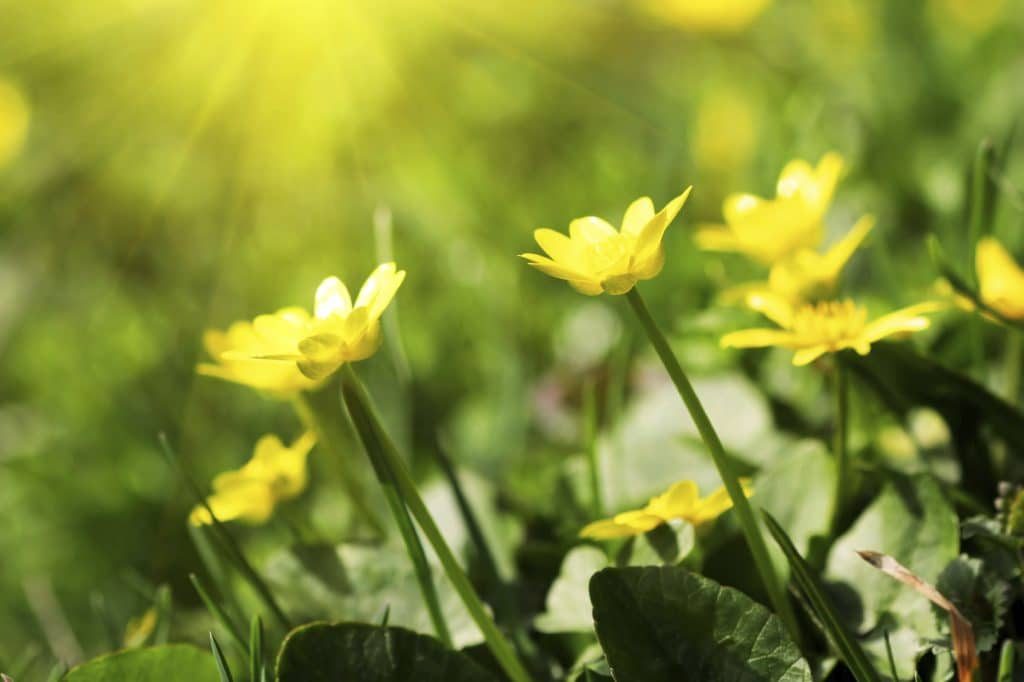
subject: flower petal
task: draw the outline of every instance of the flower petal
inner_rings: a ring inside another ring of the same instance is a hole
[[[317,319],[325,319],[333,315],[344,317],[349,313],[352,307],[351,297],[345,284],[337,277],[332,276],[323,280],[316,290],[314,311]]]
[[[805,366],[813,362],[831,350],[827,345],[821,344],[795,350],[792,362],[794,366]]]
[[[586,243],[596,243],[618,234],[615,228],[601,218],[593,216],[588,216],[573,220],[569,225],[570,236],[573,241],[580,241]]]
[[[848,233],[828,250],[824,257],[824,268],[826,276],[834,280],[871,231],[875,225],[876,221],[873,215],[865,215],[858,220]]]
[[[645,196],[638,199],[631,203],[625,213],[623,218],[621,232],[625,234],[638,235],[642,229],[655,215],[655,208],[653,202],[650,197]]]
[[[576,248],[568,236],[548,228],[539,228],[533,232],[536,241],[552,260],[563,264],[569,267],[575,267],[578,261]]]
[[[699,490],[697,484],[691,480],[683,480],[675,483],[664,493],[651,499],[644,511],[649,514],[659,517],[666,521],[677,518],[688,518],[692,513],[699,498]]]
[[[590,523],[579,532],[580,537],[600,540],[621,538],[634,536],[640,533],[629,526],[619,524],[611,519],[605,519]]]
[[[636,238],[635,253],[633,261],[636,268],[647,272],[654,271],[647,278],[653,277],[660,270],[660,266],[663,261],[663,256],[658,260],[665,231],[681,210],[692,190],[692,186],[686,188],[682,193],[671,201],[642,227]]]

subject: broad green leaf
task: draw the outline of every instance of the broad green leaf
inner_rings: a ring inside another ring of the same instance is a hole
[[[591,579],[590,589],[596,629],[614,677],[621,682],[676,682],[680,681],[711,682],[722,680],[808,682],[812,679],[810,669],[778,618],[739,591],[722,585],[680,567],[629,567],[604,569]]]
[[[939,621],[927,600],[866,563],[856,554],[857,550],[870,550],[889,554],[927,582],[934,584],[945,567],[959,555],[958,519],[935,481],[925,475],[911,478],[897,478],[886,484],[878,498],[863,512],[849,531],[838,539],[830,552],[826,572],[827,581],[843,584],[843,592],[850,601],[847,613],[859,613],[859,618],[852,618],[850,624],[856,631],[869,632],[881,623],[890,630],[898,666],[902,675],[912,674],[914,657],[920,652],[911,647],[897,646],[897,637],[903,638],[902,628],[912,629],[923,646],[924,641],[940,637]],[[877,659],[875,664],[881,664],[886,658],[883,637],[879,633],[864,645]]]
[[[670,481],[685,479],[695,480],[704,494],[720,486],[721,479],[673,385],[667,381],[643,391],[628,404],[616,426],[599,437],[597,447],[607,509],[627,509],[662,491]],[[693,383],[726,448],[750,461],[760,461],[766,438],[773,434],[770,410],[764,397],[750,381],[738,374],[723,374],[710,377],[696,378]]]
[[[545,612],[536,617],[534,624],[537,630],[547,633],[570,632],[590,632],[593,628],[593,613],[588,588],[591,577],[597,572],[609,565],[609,560],[603,551],[590,545],[581,545],[570,550],[564,558],[559,575],[552,585],[547,595]]]
[[[219,678],[215,661],[210,653],[188,645],[175,644],[148,648],[136,649],[106,655],[83,664],[71,670],[64,679],[68,682],[151,682],[155,680],[162,682],[218,682]]]
[[[806,558],[812,537],[827,534],[833,504],[835,481],[835,460],[818,441],[805,440],[795,443],[788,456],[772,464],[754,479],[754,504],[769,512],[781,525],[799,552]],[[769,548],[782,575],[787,575],[790,566],[781,551],[775,546]]]
[[[446,649],[437,639],[398,627],[383,627],[360,623],[312,623],[293,630],[283,644],[277,662],[277,681],[283,682],[497,682],[497,678],[463,653]]]
[[[283,550],[273,555],[265,569],[266,578],[288,610],[308,620],[325,620],[341,616],[376,623],[385,609],[389,610],[389,623],[424,632],[433,632],[433,626],[423,603],[412,565],[404,549],[393,545],[370,547],[353,544],[343,544],[335,547],[319,546],[320,559],[314,564],[302,558],[310,554],[310,547]],[[441,571],[432,565],[441,608],[456,646],[463,647],[483,642],[483,638],[455,591]],[[329,564],[325,552],[330,554],[335,567],[328,571],[324,568]]]

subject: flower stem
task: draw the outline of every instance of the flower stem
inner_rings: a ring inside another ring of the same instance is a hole
[[[737,517],[755,564],[776,612],[797,642],[802,641],[793,609],[788,599],[783,585],[776,573],[770,558],[760,524],[727,457],[723,446],[700,400],[664,336],[653,319],[638,290],[635,286],[626,295],[649,339],[678,391],[712,458],[735,509]]]
[[[360,437],[372,438],[381,467],[386,467],[397,486],[398,493],[432,546],[450,581],[476,624],[480,629],[490,650],[512,682],[530,682],[530,678],[511,645],[497,628],[465,573],[452,552],[423,501],[411,476],[394,443],[381,424],[367,391],[349,364],[342,368],[342,393],[344,401],[357,425],[361,422]]]
[[[1024,354],[1024,332],[1017,329],[1007,329],[1007,342],[1004,359],[1004,394],[1007,401],[1012,405],[1016,406],[1018,402],[1020,391],[1022,368],[1022,354]]]
[[[831,533],[834,537],[839,529],[845,502],[845,492],[847,487],[852,487],[852,481],[848,480],[850,471],[847,442],[849,399],[847,372],[842,363],[836,358],[834,379],[835,415],[833,452],[835,459],[835,468],[836,476],[833,505],[833,510],[830,528]]]
[[[384,453],[387,447],[380,438],[380,431],[363,404],[350,404],[343,385],[342,390],[351,420],[369,458],[414,568],[418,584],[437,636],[447,647],[452,648],[451,635],[442,611],[431,569],[421,542],[405,505],[396,479]]]
[[[367,499],[365,491],[355,472],[346,467],[345,448],[341,445],[345,435],[339,433],[335,426],[335,422],[328,410],[332,405],[325,399],[336,394],[328,388],[315,395],[301,393],[294,400],[293,405],[305,427],[316,434],[318,442],[330,455],[330,459],[350,502],[354,507],[356,519],[365,522],[377,537],[382,538],[386,536],[386,529],[377,512]]]

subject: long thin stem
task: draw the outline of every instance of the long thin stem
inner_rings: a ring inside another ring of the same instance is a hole
[[[1024,355],[1024,333],[1017,329],[1007,329],[1007,335],[1004,362],[1004,396],[1011,405],[1017,405],[1019,399],[1022,373],[1022,355]]]
[[[356,512],[356,518],[366,523],[378,537],[384,537],[386,533],[385,527],[374,508],[368,501],[365,491],[355,473],[348,468],[344,451],[341,442],[341,436],[334,427],[335,421],[333,415],[327,412],[328,405],[324,398],[337,394],[329,389],[324,389],[324,396],[312,396],[305,394],[300,394],[294,399],[293,404],[300,419],[306,427],[314,432],[320,445],[329,452],[331,461],[349,500]]]
[[[490,650],[505,672],[513,682],[530,682],[530,678],[511,645],[498,629],[489,615],[471,583],[452,552],[423,501],[411,476],[394,443],[381,424],[364,386],[350,366],[346,365],[342,371],[342,390],[345,404],[356,419],[356,414],[372,428],[380,448],[383,464],[388,467],[398,487],[399,494],[432,546],[449,579],[474,621],[480,629]]]
[[[837,360],[835,367],[834,384],[835,406],[835,416],[833,453],[835,458],[835,465],[836,475],[831,526],[831,531],[834,536],[838,532],[845,504],[847,488],[851,486],[849,461],[847,444],[848,436],[848,410],[849,406],[847,373],[842,363]]]
[[[357,433],[370,460],[413,565],[420,590],[438,638],[448,647],[452,647],[451,635],[442,611],[432,573],[424,550],[398,487],[395,477],[383,454],[386,446],[381,440],[378,430],[367,413],[364,404],[351,404],[346,400],[346,405]]]
[[[796,641],[802,641],[794,612],[786,594],[783,584],[777,575],[770,558],[760,524],[727,457],[723,446],[700,400],[664,336],[653,319],[638,290],[635,286],[626,295],[650,341],[677,389],[712,458],[735,509],[736,515],[757,569],[774,608]]]

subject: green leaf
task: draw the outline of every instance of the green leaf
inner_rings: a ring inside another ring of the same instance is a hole
[[[884,622],[893,640],[900,674],[909,678],[913,673],[914,647],[895,645],[902,638],[899,628],[908,628],[916,634],[920,647],[924,641],[941,637],[940,622],[927,600],[864,562],[857,554],[857,550],[871,550],[891,555],[925,581],[934,584],[945,567],[958,556],[959,542],[957,517],[934,480],[925,475],[911,478],[898,477],[887,483],[878,497],[861,515],[850,530],[836,541],[828,558],[826,575],[829,582],[844,583],[851,602],[847,613],[859,612],[859,617],[851,619],[850,626],[861,632],[873,631]],[[879,632],[868,647],[878,663],[883,663],[886,658],[883,636]]]
[[[210,653],[188,645],[175,644],[148,648],[130,650],[111,654],[90,661],[71,670],[65,678],[65,682],[148,682],[156,680],[163,682],[218,682],[219,678],[214,658]]]
[[[570,550],[563,560],[559,575],[551,586],[547,596],[545,612],[536,617],[534,624],[538,631],[546,633],[573,632],[590,632],[593,628],[593,615],[588,588],[591,577],[597,572],[609,565],[609,560],[603,551],[590,545],[581,545]]]
[[[757,476],[754,482],[754,504],[769,512],[787,532],[796,549],[804,556],[808,555],[812,538],[826,534],[829,528],[835,488],[835,461],[820,441],[804,440],[793,445],[788,456],[775,462]],[[786,575],[789,569],[785,556],[773,547],[773,559],[786,570],[780,570],[780,575]],[[799,481],[799,494],[794,494],[794,483]]]
[[[664,682],[686,680],[709,682],[721,680],[808,682],[812,679],[810,669],[778,618],[739,591],[719,584],[680,567],[628,567],[603,569],[591,579],[590,589],[597,632],[615,679],[622,681]]]
[[[277,663],[277,682],[445,682],[497,682],[496,678],[465,654],[447,649],[437,639],[397,627],[382,627],[359,623],[314,623],[294,629],[284,642]]]
[[[879,679],[875,669],[871,664],[865,653],[841,622],[832,603],[825,594],[809,567],[777,520],[765,512],[764,517],[767,528],[786,557],[790,565],[794,580],[812,615],[820,625],[845,664],[859,682],[874,682]]]
[[[211,651],[212,650],[221,682],[234,682],[233,676],[229,665],[212,631],[209,635]]]

